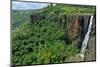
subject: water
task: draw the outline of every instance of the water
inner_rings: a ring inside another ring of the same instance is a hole
[[[82,58],[83,61],[84,57],[84,56],[87,45],[89,38],[89,36],[91,31],[92,25],[93,21],[92,23],[93,17],[93,16],[90,17],[90,21],[89,25],[88,30],[82,43],[82,47],[80,52],[81,54],[80,55]]]

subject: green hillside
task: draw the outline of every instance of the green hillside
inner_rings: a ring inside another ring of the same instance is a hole
[[[13,59],[12,57],[13,64],[18,65],[22,65],[39,64],[44,64],[57,63],[61,63],[70,61],[69,57],[74,56],[79,53],[79,49],[77,49],[75,45],[75,41],[67,43],[65,41],[65,36],[68,34],[66,33],[68,29],[67,28],[69,27],[61,28],[61,26],[57,23],[60,21],[59,18],[64,18],[64,15],[84,15],[84,14],[88,15],[92,14],[91,15],[95,13],[95,7],[91,6],[84,6],[62,5],[59,4],[55,6],[49,6],[45,8],[37,10],[12,10],[12,34],[12,49]],[[30,17],[30,15],[43,16],[45,16],[45,18],[44,20],[42,16],[40,20],[36,20],[31,22]],[[66,21],[66,24],[63,24],[67,26],[68,22],[68,21]]]

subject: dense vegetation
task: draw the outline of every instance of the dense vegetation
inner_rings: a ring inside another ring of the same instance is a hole
[[[40,64],[44,63],[42,64],[51,63],[56,63],[65,62],[67,58],[71,55],[75,55],[77,52],[77,51],[74,44],[66,44],[63,39],[62,37],[64,36],[64,31],[58,28],[57,28],[56,24],[53,23],[49,21],[44,20],[40,22],[38,23],[40,24],[33,24],[29,25],[31,24],[28,25],[26,24],[20,27],[14,32],[12,37],[13,37],[12,41],[13,47],[13,54],[14,52],[13,60],[14,58],[13,62],[17,64]],[[43,23],[44,21],[44,25]],[[41,25],[41,29],[40,27]]]
[[[12,11],[12,29],[12,49],[13,59],[12,57],[13,64],[18,65],[22,65],[39,64],[57,63],[69,62],[68,61],[68,59],[72,56],[73,56],[79,52],[80,51],[76,48],[75,43],[74,41],[70,43],[66,43],[65,38],[67,35],[65,31],[67,30],[67,26],[66,28],[63,28],[59,27],[58,21],[60,21],[59,18],[63,18],[64,15],[69,14],[75,14],[79,13],[79,10],[76,9],[80,9],[80,12],[87,13],[91,13],[95,12],[95,8],[93,6],[92,8],[88,7],[84,7],[80,8],[79,6],[71,6],[61,5],[57,5],[55,6],[49,6],[45,8],[39,10],[29,11]],[[35,15],[36,14],[37,16],[44,15],[45,17],[45,19],[41,18],[41,20],[38,20],[34,21],[31,23],[29,18],[31,14]],[[68,23],[66,20],[66,24]]]

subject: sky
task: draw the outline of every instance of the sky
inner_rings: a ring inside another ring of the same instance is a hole
[[[15,10],[26,10],[33,9],[31,10],[40,9],[47,6],[49,4],[45,3],[40,3],[28,2],[24,2],[12,1],[12,9]]]

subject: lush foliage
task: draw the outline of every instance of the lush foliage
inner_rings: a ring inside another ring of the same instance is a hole
[[[65,29],[59,27],[59,24],[57,23],[59,20],[59,18],[63,18],[64,15],[69,14],[67,13],[71,11],[67,10],[70,9],[70,7],[72,11],[76,10],[76,7],[75,9],[68,6],[67,5],[67,9],[66,9],[65,5],[58,5],[60,6],[56,5],[58,6],[49,6],[46,8],[38,10],[35,12],[34,10],[33,14],[37,14],[36,13],[40,15],[44,15],[45,13],[46,17],[47,18],[36,21],[33,21],[33,23],[28,23],[30,22],[29,17],[32,13],[31,11],[29,12],[21,11],[23,12],[19,11],[13,11],[14,13],[12,17],[13,18],[12,21],[12,51],[13,57],[12,55],[13,59],[12,57],[13,64],[18,65],[24,65],[28,64],[26,65],[35,64],[41,64],[56,63],[60,63],[67,62],[67,59],[71,57],[69,56],[73,56],[77,54],[78,53],[78,49],[76,47],[74,42],[73,42],[69,44],[66,43],[64,37],[68,36],[67,35],[65,31]],[[79,8],[76,5],[77,9]],[[66,23],[68,23],[67,20]],[[86,8],[88,8],[87,6]]]
[[[56,26],[56,23],[51,22],[47,20],[44,20],[38,23],[32,24],[28,24],[26,23],[21,26],[15,31],[11,34],[14,36],[12,36],[13,52],[13,63],[20,65],[21,64],[39,64],[54,63],[61,63],[66,61],[66,59],[72,55],[75,55],[75,52],[76,54],[78,50],[76,49],[74,44],[66,44],[63,39],[65,33],[64,32],[64,31]]]

